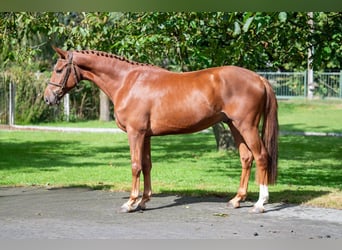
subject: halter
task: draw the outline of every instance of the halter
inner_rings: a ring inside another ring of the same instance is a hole
[[[80,80],[80,79],[77,73],[76,66],[72,61],[73,59],[73,53],[69,51],[68,54],[68,61],[65,65],[62,70],[66,67],[66,72],[63,79],[60,83],[55,83],[50,81],[49,80],[48,85],[51,85],[59,87],[61,91],[62,92],[58,93],[54,91],[53,92],[57,97],[61,97],[63,89],[64,90],[66,86],[66,84],[67,82],[71,72],[71,69],[73,69],[74,76],[76,83],[77,84]]]

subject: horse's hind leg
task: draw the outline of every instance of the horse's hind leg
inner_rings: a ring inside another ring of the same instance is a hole
[[[264,204],[267,203],[269,197],[268,188],[268,174],[267,170],[268,164],[268,155],[263,143],[259,135],[258,127],[246,127],[238,131],[241,131],[242,136],[245,140],[246,144],[251,151],[255,160],[256,164],[257,172],[256,179],[259,184],[260,188],[259,197],[258,201],[254,205],[252,212],[258,212],[256,213],[264,212]]]
[[[239,132],[232,123],[229,123],[229,126],[235,140],[235,142],[239,151],[241,164],[242,166],[242,170],[240,180],[240,185],[237,193],[235,197],[229,201],[227,205],[230,207],[232,207],[236,208],[240,207],[240,201],[244,201],[246,199],[247,195],[249,177],[250,177],[251,168],[253,160],[253,156]]]

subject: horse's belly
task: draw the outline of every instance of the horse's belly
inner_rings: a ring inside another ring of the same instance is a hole
[[[162,119],[151,119],[151,129],[152,135],[174,134],[187,133],[197,132],[205,129],[215,124],[223,119],[223,115],[219,113],[213,114],[207,116],[203,116],[199,117],[191,114],[186,115],[182,114],[175,114],[166,118]]]

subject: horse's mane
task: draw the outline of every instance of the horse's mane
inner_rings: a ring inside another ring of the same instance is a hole
[[[111,58],[122,61],[126,62],[133,65],[148,66],[155,67],[155,65],[144,63],[142,63],[130,60],[122,56],[120,56],[113,54],[101,51],[91,50],[76,50],[75,52],[81,53],[84,54],[92,54],[98,56],[104,57]]]

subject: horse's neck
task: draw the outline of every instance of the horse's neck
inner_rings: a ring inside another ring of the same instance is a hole
[[[94,83],[105,93],[113,100],[115,94],[120,87],[123,83],[124,79],[129,72],[133,66],[127,62],[120,60],[116,58],[107,57],[95,54],[77,53],[74,57],[74,61],[81,70],[82,79],[91,81]]]

